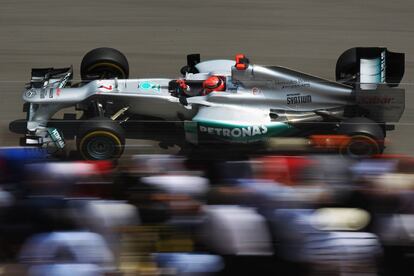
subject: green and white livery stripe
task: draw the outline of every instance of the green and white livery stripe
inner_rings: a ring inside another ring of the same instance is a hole
[[[193,121],[185,121],[184,126],[185,135],[186,141],[187,141],[193,144],[198,144],[198,123]]]
[[[199,141],[199,138],[206,137],[213,137],[220,140],[239,143],[248,143],[261,141],[269,137],[282,136],[289,134],[295,130],[291,125],[279,122],[270,122],[266,124],[246,124],[230,122],[222,122],[207,120],[198,120],[198,121],[188,122],[185,127],[186,137],[189,142]]]
[[[49,127],[48,129],[47,127],[48,134],[50,135],[51,139],[59,149],[63,149],[65,147],[65,143],[63,138],[62,136],[56,128]]]

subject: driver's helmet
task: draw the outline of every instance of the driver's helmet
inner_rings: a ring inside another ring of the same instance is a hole
[[[209,93],[213,91],[224,91],[225,89],[225,82],[223,78],[218,76],[211,76],[203,82],[203,88],[205,89],[205,93]]]

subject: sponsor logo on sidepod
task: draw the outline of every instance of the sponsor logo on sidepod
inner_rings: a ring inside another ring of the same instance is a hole
[[[290,95],[287,95],[287,105],[294,104],[310,103],[312,102],[312,98],[311,95],[307,95],[303,96],[301,95],[294,94]]]
[[[212,135],[216,135],[226,137],[250,137],[258,135],[263,135],[267,133],[268,132],[268,128],[266,126],[262,125],[260,126],[253,126],[237,128],[222,128],[212,127],[200,126],[200,132],[207,133]]]

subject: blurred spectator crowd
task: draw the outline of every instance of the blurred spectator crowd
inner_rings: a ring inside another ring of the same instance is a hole
[[[333,155],[277,156],[252,156],[248,159],[231,161],[206,159],[191,160],[175,155],[138,155],[129,157],[114,164],[109,161],[53,161],[40,150],[25,148],[0,148],[0,275],[78,275],[351,275],[414,275],[414,158],[401,156],[380,156],[362,160],[355,160]]]

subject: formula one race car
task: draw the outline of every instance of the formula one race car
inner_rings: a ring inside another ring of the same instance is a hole
[[[174,79],[157,78],[149,79],[128,79],[129,67],[126,57],[117,50],[110,48],[98,48],[87,53],[81,63],[81,83],[72,83],[73,69],[69,68],[56,69],[52,68],[32,69],[32,78],[23,94],[24,106],[27,116],[22,130],[22,120],[10,123],[11,131],[25,133],[22,143],[28,145],[53,145],[60,149],[65,147],[64,135],[67,139],[76,138],[77,149],[84,159],[107,159],[118,158],[123,152],[126,138],[142,138],[141,134],[160,141],[171,138],[175,133],[181,133],[174,143],[183,143],[201,146],[211,143],[230,143],[253,144],[262,142],[271,137],[308,137],[314,134],[336,134],[350,137],[340,150],[353,155],[377,154],[383,152],[385,133],[395,127],[388,123],[398,122],[403,113],[405,105],[405,90],[397,88],[404,74],[404,54],[391,52],[384,48],[366,47],[348,49],[339,58],[336,65],[336,82],[330,81],[282,67],[254,65],[243,55],[237,55],[235,60],[212,60],[200,62],[200,54],[187,55],[187,65],[181,69],[182,76]],[[55,113],[66,107],[75,107],[78,114],[65,114],[63,119],[52,119]],[[160,122],[173,124],[173,128],[155,127]],[[137,127],[143,124],[150,125],[153,132]]]

